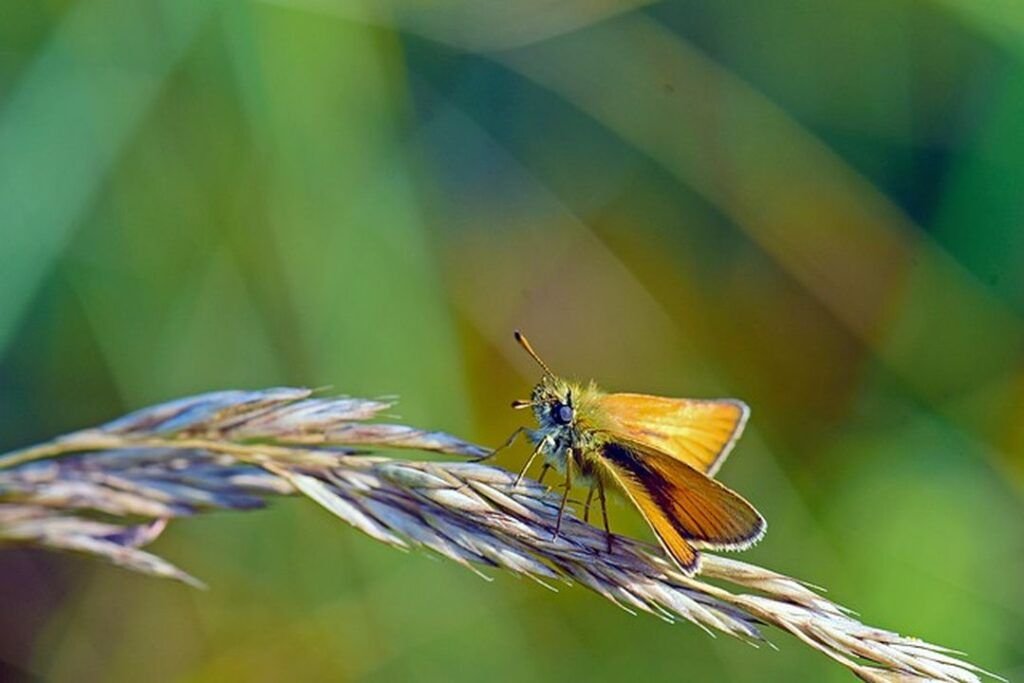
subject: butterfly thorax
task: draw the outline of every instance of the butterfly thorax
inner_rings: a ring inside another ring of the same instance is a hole
[[[574,471],[584,477],[595,475],[596,460],[594,456],[609,438],[602,426],[606,422],[597,400],[603,393],[592,383],[585,385],[546,374],[535,387],[531,395],[533,410],[539,426],[530,432],[530,436],[546,460],[561,471],[565,470],[566,460],[572,454]]]

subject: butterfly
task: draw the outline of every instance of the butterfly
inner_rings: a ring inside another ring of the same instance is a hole
[[[540,479],[553,467],[565,475],[565,484],[554,532],[557,538],[569,492],[576,481],[590,485],[583,516],[587,521],[595,489],[599,498],[610,551],[611,541],[606,508],[606,489],[618,489],[634,504],[678,567],[688,576],[699,572],[701,549],[743,550],[763,538],[767,522],[747,500],[713,478],[741,435],[750,413],[747,404],[735,399],[708,400],[669,398],[643,394],[602,392],[594,383],[583,384],[556,377],[518,330],[514,338],[538,364],[544,373],[527,400],[514,401],[513,408],[531,408],[538,422],[538,429],[519,428],[496,452],[510,445],[523,430],[535,446],[520,473],[520,478],[539,455],[546,461]]]

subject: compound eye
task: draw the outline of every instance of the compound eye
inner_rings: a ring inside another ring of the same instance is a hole
[[[562,425],[568,425],[572,422],[574,414],[572,407],[568,405],[559,403],[554,406],[552,410],[552,418],[558,423]]]

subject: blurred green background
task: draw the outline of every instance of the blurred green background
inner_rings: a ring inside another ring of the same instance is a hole
[[[311,385],[359,395],[399,394],[405,420],[496,445],[526,416],[507,409],[537,378],[536,368],[511,340],[511,329],[523,327],[552,368],[618,389],[681,396],[738,396],[753,405],[752,425],[720,477],[754,501],[771,522],[767,539],[742,557],[823,585],[869,622],[968,651],[973,661],[1015,680],[1024,674],[1024,7],[1014,0],[905,0],[645,3],[639,0],[395,1],[0,0],[0,450],[31,443],[167,398],[218,388]],[[789,637],[774,633],[777,652],[624,613],[580,588],[552,593],[501,574],[489,584],[455,565],[382,547],[299,499],[257,513],[217,515],[176,523],[153,548],[209,583],[208,593],[134,575],[87,560],[24,552],[0,553],[0,672],[59,681],[498,680],[847,681],[851,675]],[[622,503],[612,508],[612,526],[627,534],[649,533]],[[515,469],[527,452],[504,452],[500,464]]]

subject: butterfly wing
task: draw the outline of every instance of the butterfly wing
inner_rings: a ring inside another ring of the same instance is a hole
[[[651,447],[683,462],[702,473],[714,476],[740,436],[749,415],[749,408],[744,402],[732,399],[712,400],[677,399],[639,394],[618,393],[601,395],[596,401],[606,423],[604,428],[625,438]]]
[[[697,571],[699,557],[696,548],[743,550],[759,540],[766,531],[766,522],[751,504],[730,489],[678,459],[638,443],[609,442],[600,448],[600,463],[608,477],[623,490],[640,511],[666,549],[686,573],[691,574]]]

